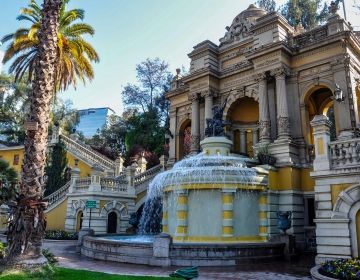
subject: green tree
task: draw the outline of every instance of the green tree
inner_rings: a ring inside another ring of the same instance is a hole
[[[64,144],[60,141],[51,147],[50,157],[47,158],[47,164],[45,168],[45,173],[47,178],[46,182],[45,191],[45,196],[46,196],[54,192],[63,186],[67,181],[67,173],[66,175],[67,164],[66,149]]]
[[[151,59],[148,58],[136,66],[137,80],[139,81],[135,84],[127,84],[124,88],[122,92],[123,101],[126,107],[130,108],[134,108],[141,109],[143,113],[157,106],[156,100],[161,99],[164,94],[168,89],[172,77],[169,71],[169,67],[167,63],[159,58]]]
[[[137,145],[141,146],[144,150],[154,152],[158,157],[162,154],[164,150],[165,132],[165,128],[160,119],[158,110],[154,108],[144,113],[136,113],[131,116],[127,121],[127,132],[125,140],[126,148],[129,152]]]
[[[12,201],[16,198],[16,188],[18,181],[18,175],[16,171],[12,168],[9,165],[9,163],[1,159],[0,160],[0,204],[6,203],[7,204]]]
[[[110,158],[115,159],[118,155],[120,153],[124,152],[125,148],[125,136],[127,132],[126,124],[123,118],[116,115],[110,115],[108,120],[108,124],[99,130],[98,133],[85,142],[90,145],[95,149],[104,154]]]
[[[73,108],[73,104],[71,100],[67,100],[63,101],[62,99],[57,98],[52,105],[51,112],[51,118],[49,130],[51,132],[54,125],[59,125],[63,133],[67,135],[71,134],[78,124],[80,120],[80,117],[77,109]]]
[[[301,24],[306,30],[313,28],[317,25],[325,20],[328,15],[328,8],[327,4],[322,1],[324,0],[289,0],[286,4],[281,7],[281,14],[286,18],[290,25],[295,27]]]
[[[273,0],[257,0],[256,3],[259,7],[264,9],[265,10],[269,12],[271,12],[275,11],[276,7],[276,2]]]
[[[55,92],[66,89],[71,85],[76,86],[77,80],[84,81],[94,79],[94,74],[91,62],[98,62],[99,58],[97,53],[90,43],[84,40],[84,35],[94,35],[94,29],[89,25],[82,22],[77,22],[78,20],[83,21],[85,13],[83,9],[75,9],[67,10],[67,5],[70,0],[62,0],[60,11],[59,27],[57,34],[58,39],[57,46],[57,64],[55,74]],[[17,18],[20,21],[25,21],[32,25],[28,28],[21,28],[12,33],[5,36],[1,39],[2,43],[10,42],[10,43],[4,55],[3,62],[5,63],[13,59],[9,72],[14,74],[16,82],[21,80],[24,74],[28,74],[29,81],[31,81],[34,75],[36,60],[39,54],[40,48],[39,32],[43,15],[41,8],[35,0],[31,0],[28,7],[21,9],[20,14]]]
[[[21,81],[15,84],[14,77],[10,75],[0,74],[0,143],[7,145],[18,145],[23,143],[25,136],[24,125],[25,117],[29,110],[28,96],[31,90],[31,86]]]

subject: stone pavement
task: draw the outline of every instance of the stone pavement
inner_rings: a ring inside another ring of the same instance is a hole
[[[309,271],[312,266],[312,258],[307,257],[299,262],[291,264],[287,262],[279,262],[268,264],[250,264],[237,267],[222,267],[224,268],[215,267],[199,268],[200,274],[199,280],[209,280],[216,279],[223,280],[238,279],[261,280],[273,279],[280,280],[310,279],[309,275]],[[82,256],[76,253],[76,241],[44,241],[44,247],[49,249],[59,259],[59,266],[63,267],[103,272],[114,274],[142,275],[155,276],[167,276],[177,268],[170,268],[152,267],[144,265],[123,264],[119,263],[93,260]]]

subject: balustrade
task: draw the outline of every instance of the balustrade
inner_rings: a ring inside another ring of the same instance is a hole
[[[75,153],[81,157],[87,159],[92,162],[95,163],[99,164],[106,169],[108,169],[115,170],[116,165],[115,162],[107,158],[103,155],[90,148],[87,147],[83,144],[75,141],[66,136],[62,135],[60,135],[61,139],[64,143],[66,145],[67,149]]]
[[[53,193],[46,197],[44,199],[48,201],[49,204],[48,205],[49,208],[57,202],[64,198],[68,192],[70,185],[70,181],[69,181],[62,187]]]
[[[359,166],[360,158],[360,138],[353,139],[336,141],[330,143],[330,157],[331,167],[334,169],[339,169],[350,168]]]

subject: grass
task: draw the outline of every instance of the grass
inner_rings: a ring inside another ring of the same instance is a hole
[[[93,272],[84,270],[79,270],[48,266],[40,270],[33,271],[17,270],[4,271],[0,275],[0,280],[43,280],[143,280],[147,279],[150,280],[154,280],[175,279],[180,280],[179,278],[161,277],[139,276],[116,275],[97,272]]]

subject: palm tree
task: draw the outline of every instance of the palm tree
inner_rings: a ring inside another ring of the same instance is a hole
[[[63,0],[61,5],[58,34],[57,53],[57,59],[59,62],[56,69],[55,85],[55,92],[61,90],[65,90],[71,85],[76,86],[78,78],[84,83],[87,79],[91,81],[94,77],[94,73],[91,62],[98,62],[99,58],[97,53],[91,45],[83,39],[83,35],[94,35],[94,30],[90,25],[83,23],[74,23],[75,21],[84,19],[85,10],[79,9],[66,10],[69,0]],[[28,80],[31,81],[34,73],[36,58],[39,52],[39,31],[43,14],[41,8],[35,0],[31,0],[27,8],[21,9],[20,14],[17,19],[21,21],[31,22],[31,28],[20,28],[15,32],[4,36],[1,40],[2,43],[10,42],[3,59],[4,63],[14,59],[8,71],[14,74],[16,81],[21,80],[24,75],[28,73]]]
[[[43,181],[46,156],[46,151],[51,100],[53,96],[57,74],[59,53],[58,52],[58,36],[60,13],[62,0],[44,0],[41,21],[37,35],[39,43],[37,47],[37,51],[36,57],[33,63],[34,73],[34,78],[32,81],[32,90],[30,96],[30,109],[25,127],[26,131],[25,146],[25,152],[19,189],[19,193],[13,211],[13,218],[10,223],[8,232],[9,252],[7,259],[8,262],[15,262],[30,259],[37,259],[41,257],[41,249],[45,226],[45,220],[43,211],[46,207],[46,202],[43,201]]]

